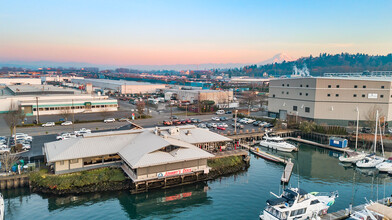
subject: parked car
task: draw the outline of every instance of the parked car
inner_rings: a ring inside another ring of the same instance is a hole
[[[60,124],[63,126],[65,126],[72,125],[72,121],[66,121]]]
[[[74,131],[74,133],[78,138],[78,136],[82,136],[83,134],[87,134],[91,133],[91,130],[89,129],[83,128],[78,131]]]
[[[172,116],[168,119],[173,119],[171,120],[175,119],[179,119],[178,116],[172,115],[174,116]]]
[[[220,130],[226,130],[226,128],[222,126],[217,126],[217,129]]]
[[[191,119],[192,123],[200,123],[201,121],[202,120],[198,119],[193,118]]]
[[[220,115],[225,114],[225,111],[223,110],[219,110],[215,112],[217,113],[215,114]]]
[[[274,125],[270,123],[268,123],[264,125],[264,128],[270,128],[274,127]]]
[[[173,125],[181,125],[181,121],[179,120],[173,120],[172,123],[173,121]]]
[[[43,124],[42,123],[42,127],[54,127],[55,125],[55,123],[53,122],[47,122]]]
[[[187,120],[185,119],[180,120],[181,122],[181,124],[186,124],[187,122]]]
[[[212,128],[217,128],[217,124],[215,123],[211,123]]]
[[[232,111],[227,111],[226,114],[232,114]]]
[[[219,120],[222,121],[227,121],[227,118],[225,117],[220,117]]]
[[[213,128],[212,123],[207,123],[206,126],[208,128]]]
[[[207,126],[205,125],[207,124],[201,123],[197,125],[197,127],[202,128],[206,128]]]
[[[59,135],[56,137],[56,140],[63,140],[72,138],[76,138],[76,135],[72,133],[63,133]]]
[[[186,121],[186,123],[192,123],[192,120],[190,119],[185,119]]]
[[[220,120],[219,117],[212,117],[212,120],[215,121],[219,121]]]
[[[364,127],[361,129],[361,133],[371,133],[371,129],[366,127]]]
[[[172,122],[168,120],[164,120],[163,123],[163,125],[169,126],[172,125]]]
[[[28,141],[32,141],[33,139],[33,137],[23,133],[16,133],[14,136],[15,139],[23,139]],[[6,140],[5,138],[4,140]]]
[[[110,123],[115,122],[115,119],[113,118],[108,118],[104,120],[104,123]]]
[[[237,128],[242,129],[244,128],[244,125],[237,123],[236,127],[237,125]],[[233,122],[232,127],[235,127],[235,125]]]
[[[262,121],[256,121],[252,123],[253,125],[254,126],[258,126],[261,122]]]

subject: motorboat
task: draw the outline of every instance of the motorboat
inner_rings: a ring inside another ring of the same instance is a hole
[[[317,192],[309,193],[299,188],[288,188],[283,191],[282,195],[278,196],[272,193],[276,197],[267,200],[267,205],[259,216],[260,220],[283,220],[306,219],[315,219],[322,215],[326,214],[330,206],[334,204],[335,200],[338,196],[338,192],[325,193],[321,193]]]
[[[263,137],[263,140],[260,141],[260,146],[269,148],[280,151],[287,152],[297,151],[298,149],[293,145],[284,141],[284,139],[278,136],[269,136],[268,133],[265,133]]]
[[[361,210],[357,211],[352,214],[351,214],[349,218],[346,219],[350,220],[355,220],[374,219],[392,219],[392,208],[385,205],[379,203],[371,202],[371,203],[367,205]]]
[[[381,172],[388,172],[392,171],[392,157],[389,157],[388,160],[385,161],[377,165],[376,168]]]
[[[356,161],[356,166],[360,168],[374,168],[378,165],[382,163],[385,159],[382,157],[376,156],[375,154],[371,154],[373,155],[367,156],[364,159],[357,162]]]
[[[363,152],[349,151],[345,151],[343,155],[339,157],[339,161],[341,162],[348,163],[356,163],[358,161],[363,160],[366,156],[367,155]]]

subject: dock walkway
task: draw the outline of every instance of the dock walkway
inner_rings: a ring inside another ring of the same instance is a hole
[[[294,141],[311,145],[317,146],[319,147],[328,149],[336,151],[344,152],[351,151],[349,148],[340,148],[327,145],[318,143],[316,142],[304,139],[292,137],[286,137],[285,140],[290,140]]]
[[[340,219],[344,219],[348,218],[350,214],[348,209],[344,209],[336,212],[331,213],[321,216],[321,219],[324,220]],[[363,210],[367,204],[363,204],[353,207],[351,213],[352,213]],[[388,198],[383,198],[385,199],[378,200],[377,203],[384,204],[386,204]]]
[[[294,165],[294,163],[289,160],[288,162],[287,160],[286,166],[281,178],[281,182],[284,183],[288,183],[290,179]]]

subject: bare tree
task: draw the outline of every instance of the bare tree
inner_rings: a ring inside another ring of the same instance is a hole
[[[3,153],[0,157],[0,159],[2,166],[5,170],[6,172],[11,170],[12,166],[19,160],[19,157],[14,154],[8,153]]]
[[[373,130],[375,129],[376,119],[376,112],[378,111],[379,118],[381,118],[385,116],[385,114],[383,112],[381,107],[377,105],[373,105],[368,111],[365,117],[366,119],[366,125],[369,127]]]
[[[245,101],[246,101],[247,106],[248,104],[248,117],[250,114],[250,108],[253,103],[254,103],[257,98],[257,97],[256,93],[252,91],[247,91],[249,92],[244,93],[244,97],[243,95]]]
[[[62,109],[60,114],[65,120],[66,121],[68,120],[68,116],[69,118],[72,114],[72,112],[71,107],[64,107],[66,108]]]
[[[145,104],[144,101],[137,101],[136,105],[139,116],[141,119],[141,117],[144,113]]]
[[[11,135],[12,137],[16,132],[16,127],[19,123],[19,122],[25,118],[25,114],[21,108],[20,105],[17,109],[17,110],[12,111],[12,108],[10,108],[11,112],[10,110],[5,116],[4,119],[9,127]]]

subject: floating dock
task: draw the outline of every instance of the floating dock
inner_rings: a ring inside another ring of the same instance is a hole
[[[286,164],[288,161],[284,159],[274,155],[267,153],[263,151],[259,151],[254,148],[250,147],[249,150],[249,151],[258,156],[267,160],[279,163]]]
[[[352,151],[348,148],[340,148],[327,145],[318,143],[313,141],[311,141],[304,139],[292,137],[286,137],[285,140],[290,140],[298,142],[307,144],[312,145],[319,147],[328,149],[336,151],[345,152]]]
[[[284,183],[288,183],[290,179],[294,165],[294,163],[289,159],[286,164],[286,166],[281,178],[281,182]]]

